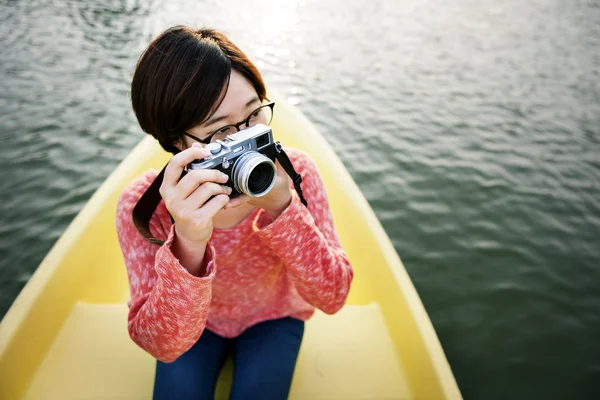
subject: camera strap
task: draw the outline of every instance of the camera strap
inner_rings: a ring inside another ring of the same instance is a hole
[[[151,184],[137,202],[132,212],[132,219],[135,226],[139,233],[148,241],[155,244],[162,245],[164,241],[155,238],[151,233],[149,229],[149,223],[153,214],[162,198],[159,191],[161,185],[163,181],[166,165],[165,165]],[[171,215],[171,220],[173,223],[173,219]]]
[[[132,212],[132,219],[136,228],[143,238],[152,243],[160,245],[164,244],[164,241],[158,239],[153,236],[149,229],[149,225],[151,218],[162,198],[159,191],[161,185],[163,181],[166,164],[151,184],[137,202]],[[295,170],[290,159],[284,151],[280,143],[276,142],[276,158],[292,180],[295,188],[302,203],[307,207],[307,202],[303,194],[301,187],[302,177]],[[172,216],[170,222],[174,223]]]
[[[276,157],[279,162],[289,176],[292,180],[295,189],[302,203],[306,206],[308,206],[307,202],[303,194],[301,186],[302,180],[301,175],[296,172],[291,161],[288,156],[284,151],[280,142],[276,142],[275,148],[276,150]]]

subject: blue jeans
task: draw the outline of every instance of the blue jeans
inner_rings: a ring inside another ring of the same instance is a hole
[[[153,399],[157,400],[194,399],[214,399],[217,379],[224,363],[231,351],[234,362],[234,369],[230,400],[246,400],[259,399],[270,400],[287,399],[300,346],[304,331],[304,322],[290,317],[267,321],[254,325],[235,338],[227,339],[205,330],[197,342],[185,353],[172,363],[157,362]]]

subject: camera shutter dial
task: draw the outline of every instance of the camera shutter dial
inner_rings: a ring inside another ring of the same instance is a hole
[[[206,149],[208,149],[213,155],[218,154],[221,150],[222,147],[221,144],[217,143],[210,143],[206,145]]]

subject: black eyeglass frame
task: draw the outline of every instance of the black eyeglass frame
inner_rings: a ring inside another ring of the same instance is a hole
[[[212,137],[219,133],[218,132],[227,127],[234,127],[238,133],[241,129],[241,126],[249,127],[250,120],[253,114],[254,114],[259,110],[268,106],[271,110],[271,119],[267,125],[270,125],[273,117],[275,103],[273,101],[262,105],[251,112],[248,117],[241,121],[237,123],[223,126],[216,130],[210,133],[205,137],[201,139],[186,132],[183,132],[183,134],[201,143],[205,144],[209,144]]]

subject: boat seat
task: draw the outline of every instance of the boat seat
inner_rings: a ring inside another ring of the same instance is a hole
[[[151,399],[154,378],[155,360],[131,341],[127,331],[127,306],[123,304],[98,304],[78,303],[70,314],[31,383],[25,398],[50,400],[89,399]],[[382,315],[377,305],[354,306],[350,304],[331,317],[318,311],[306,324],[305,335],[297,365],[289,399],[333,400],[364,399],[406,399],[411,398],[403,371],[396,358],[393,343],[386,328]],[[217,388],[217,399],[227,399],[232,375],[232,363],[230,359],[221,375]]]

